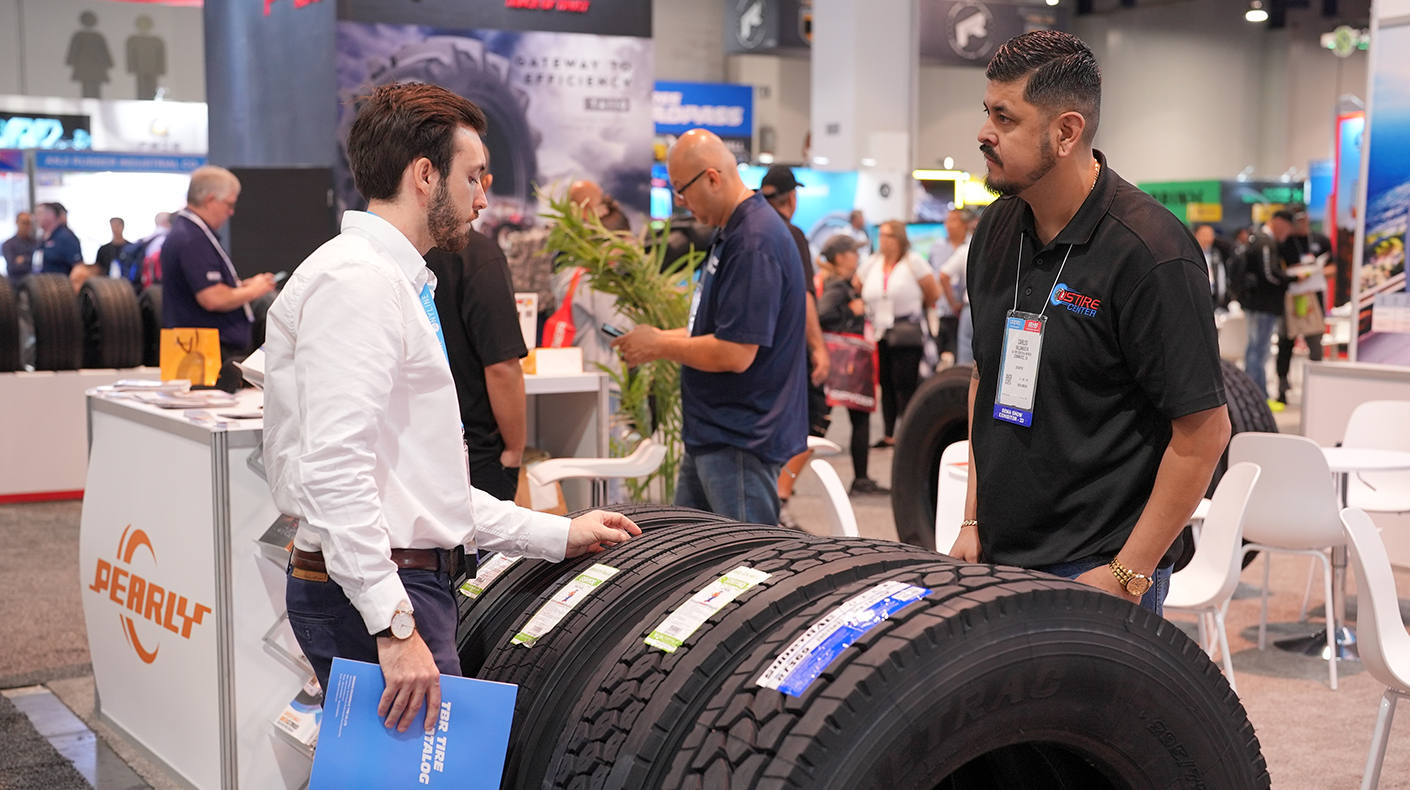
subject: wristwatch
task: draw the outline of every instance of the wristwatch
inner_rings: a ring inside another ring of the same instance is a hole
[[[1113,557],[1109,565],[1113,574],[1128,594],[1135,596],[1142,596],[1150,589],[1152,582],[1148,576],[1134,572],[1124,566],[1117,557]]]
[[[409,638],[415,630],[415,621],[412,607],[409,602],[404,601],[397,606],[392,616],[390,627],[376,634],[377,637],[389,637],[401,640]]]

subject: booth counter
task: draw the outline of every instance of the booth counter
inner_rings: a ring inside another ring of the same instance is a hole
[[[80,537],[80,583],[96,688],[96,712],[102,721],[187,786],[201,790],[248,788],[300,788],[308,778],[309,754],[277,732],[274,722],[308,679],[284,615],[284,567],[259,540],[280,518],[260,469],[261,419],[225,419],[218,415],[258,411],[263,394],[246,389],[237,406],[198,413],[164,409],[92,390],[87,399],[90,451]],[[607,455],[607,379],[598,373],[556,377],[526,376],[531,425],[530,440],[558,455]]]

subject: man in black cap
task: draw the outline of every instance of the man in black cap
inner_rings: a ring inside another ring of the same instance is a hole
[[[796,244],[805,275],[806,291],[806,335],[809,352],[810,377],[808,395],[808,422],[810,435],[822,437],[826,434],[829,421],[829,412],[821,385],[827,378],[830,366],[830,358],[818,320],[814,271],[809,243],[803,231],[790,222],[797,208],[797,189],[800,185],[789,167],[781,165],[772,166],[762,179],[760,191],[784,220]],[[797,526],[788,508],[794,482],[811,457],[811,450],[806,450],[789,461],[783,468],[779,476],[778,491],[781,502],[780,523],[789,527]]]
[[[1283,315],[1285,297],[1290,279],[1286,273],[1280,246],[1292,234],[1294,218],[1287,210],[1278,210],[1259,231],[1251,236],[1243,254],[1241,291],[1238,297],[1247,317],[1248,341],[1245,353],[1245,371],[1265,398],[1267,398],[1266,365],[1270,351],[1273,333]]]

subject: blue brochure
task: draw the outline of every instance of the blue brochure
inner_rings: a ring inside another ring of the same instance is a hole
[[[426,735],[421,713],[405,734],[385,727],[376,711],[385,687],[381,667],[374,664],[335,658],[325,694],[325,711],[308,790],[346,790],[350,788],[377,788],[381,790],[408,790],[412,788],[437,787],[470,790],[497,790],[501,784],[517,692],[517,685],[442,675],[439,720],[434,734]]]

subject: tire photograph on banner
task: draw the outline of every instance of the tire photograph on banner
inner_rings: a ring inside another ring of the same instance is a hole
[[[346,158],[346,140],[357,110],[357,98],[386,83],[416,81],[438,84],[474,102],[488,117],[487,141],[494,178],[487,208],[477,226],[491,237],[534,226],[540,211],[536,190],[563,192],[574,179],[593,179],[617,200],[634,222],[648,212],[652,150],[652,42],[645,38],[571,33],[444,29],[419,25],[398,25],[340,21],[337,33],[337,68],[339,91],[339,157],[335,166],[340,209],[363,209],[366,203],[356,192]]]

